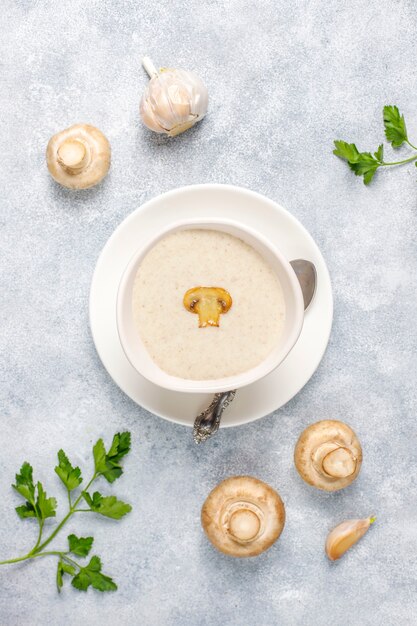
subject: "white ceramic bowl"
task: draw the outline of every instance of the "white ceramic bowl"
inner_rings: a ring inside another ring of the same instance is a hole
[[[302,292],[295,274],[288,260],[262,235],[237,221],[209,219],[191,220],[173,223],[136,252],[124,271],[119,287],[117,299],[117,326],[122,347],[132,366],[143,376],[154,384],[169,390],[191,393],[221,392],[246,386],[262,378],[272,371],[283,361],[297,341],[303,325],[304,311]],[[148,251],[161,239],[171,232],[192,229],[206,229],[223,231],[241,239],[258,251],[275,272],[282,286],[286,308],[285,325],[277,344],[268,357],[255,367],[242,373],[228,377],[206,380],[190,380],[173,376],[165,372],[152,360],[135,327],[132,308],[132,294],[135,277],[139,266]]]

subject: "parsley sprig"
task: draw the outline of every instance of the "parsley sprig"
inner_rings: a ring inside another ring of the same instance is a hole
[[[355,144],[346,142],[341,140],[335,140],[333,154],[346,161],[353,172],[358,176],[363,176],[363,180],[366,185],[370,183],[378,168],[383,167],[399,165],[411,162],[417,160],[417,154],[414,154],[408,158],[398,161],[388,162],[384,161],[383,154],[383,143],[378,147],[377,151],[373,153],[367,152],[359,152]],[[405,120],[403,115],[401,115],[397,106],[388,105],[383,108],[383,119],[386,138],[393,148],[398,148],[405,143],[415,151],[417,147],[412,144],[408,138]]]
[[[54,469],[66,488],[69,508],[67,513],[48,537],[43,539],[45,519],[56,516],[57,500],[53,497],[48,497],[40,481],[35,483],[33,477],[33,468],[28,462],[24,462],[12,487],[25,500],[24,504],[16,507],[16,512],[21,519],[36,518],[39,528],[36,543],[30,551],[23,556],[1,561],[0,565],[10,564],[41,557],[54,556],[58,558],[56,580],[58,591],[62,588],[65,574],[71,578],[72,587],[85,592],[90,586],[100,591],[113,591],[117,589],[116,583],[101,571],[102,567],[100,557],[93,555],[87,565],[82,565],[72,557],[88,557],[93,545],[94,537],[77,537],[74,533],[67,537],[68,547],[62,550],[45,550],[72,516],[82,512],[93,512],[109,518],[118,520],[131,511],[131,506],[113,496],[105,496],[96,490],[91,497],[88,491],[94,482],[101,477],[111,484],[123,474],[122,459],[130,451],[130,432],[115,433],[110,449],[106,451],[103,440],[99,439],[93,448],[94,474],[84,489],[77,492],[83,480],[80,468],[72,465],[62,448],[58,453],[58,464]],[[85,502],[88,508],[81,508]]]

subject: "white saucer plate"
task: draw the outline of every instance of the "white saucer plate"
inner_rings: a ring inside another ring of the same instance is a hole
[[[316,295],[306,314],[303,329],[295,346],[282,364],[265,378],[239,390],[234,401],[225,411],[222,420],[222,427],[236,426],[256,420],[280,408],[299,392],[316,370],[326,349],[332,325],[333,303],[330,277],[324,260],[318,247],[308,232],[294,217],[278,204],[259,194],[240,187],[207,184],[183,187],[161,195],[147,202],[132,213],[116,228],[101,252],[93,276],[90,294],[90,324],[95,346],[104,366],[117,385],[134,401],[149,411],[172,422],[192,426],[196,415],[208,405],[213,396],[206,394],[189,394],[166,390],[147,381],[130,364],[120,344],[116,321],[116,300],[121,277],[129,261],[138,248],[172,223],[182,220],[200,218],[222,218],[240,221],[264,235],[290,260],[300,258],[312,261],[316,265],[318,279]]]

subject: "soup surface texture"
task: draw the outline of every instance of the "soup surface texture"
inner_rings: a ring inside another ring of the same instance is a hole
[[[199,229],[188,229],[169,234],[156,243],[144,258],[139,267],[135,278],[132,302],[134,321],[141,338],[152,358],[161,369],[172,375],[186,379],[199,380],[217,379],[238,374],[253,368],[266,358],[275,346],[282,332],[285,318],[285,306],[281,286],[275,273],[259,253],[241,239],[220,231]],[[199,286],[220,287],[228,291],[232,298],[232,306],[226,313],[220,315],[219,326],[199,327],[199,316],[186,310],[183,303],[184,294],[190,289]]]

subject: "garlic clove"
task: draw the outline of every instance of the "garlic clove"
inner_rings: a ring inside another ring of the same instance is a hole
[[[207,112],[208,98],[207,90],[201,79],[192,72],[178,69],[166,68],[162,69],[158,72],[149,58],[145,57],[142,62],[144,67],[150,76],[150,80],[141,100],[140,107],[140,112],[143,123],[151,130],[155,132],[175,136],[185,131],[203,118]]]
[[[342,557],[348,549],[350,549],[368,530],[371,524],[375,523],[376,517],[370,517],[365,519],[356,519],[344,521],[333,529],[329,534],[326,540],[325,548],[326,554],[330,560],[334,561]]]
[[[162,128],[160,123],[156,118],[150,103],[148,100],[143,100],[141,104],[141,115],[143,123],[151,130],[155,132],[160,133],[165,132],[160,128]]]

